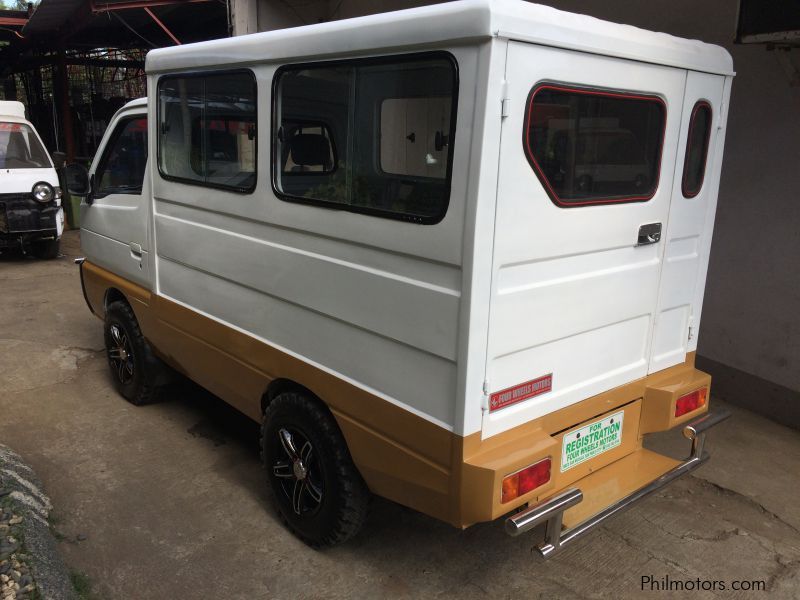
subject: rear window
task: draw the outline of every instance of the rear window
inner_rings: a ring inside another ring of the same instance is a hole
[[[522,143],[529,162],[554,203],[563,207],[645,201],[654,196],[658,183],[666,115],[665,103],[658,97],[592,90],[548,84],[533,87],[528,99]]]
[[[704,101],[700,101],[693,108],[687,140],[687,144],[682,182],[682,192],[685,198],[690,198],[696,196],[702,188],[706,166],[712,117],[711,105]]]

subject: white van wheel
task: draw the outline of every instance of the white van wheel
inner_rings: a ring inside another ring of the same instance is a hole
[[[322,404],[300,393],[287,392],[279,395],[269,405],[265,413],[262,428],[262,459],[278,510],[289,529],[304,542],[314,547],[332,546],[350,539],[360,531],[366,519],[370,496],[369,490],[352,461],[344,439],[332,415]]]

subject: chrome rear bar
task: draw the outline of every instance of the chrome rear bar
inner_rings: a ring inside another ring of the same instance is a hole
[[[506,532],[515,537],[546,522],[545,539],[538,547],[538,551],[544,558],[548,558],[611,517],[623,511],[681,476],[694,470],[704,463],[710,456],[703,451],[705,434],[708,430],[730,417],[730,413],[723,410],[713,413],[709,413],[685,426],[682,434],[692,441],[691,453],[688,458],[665,474],[614,503],[595,515],[568,530],[562,530],[563,513],[583,500],[583,493],[578,488],[571,488],[528,508],[506,520]]]

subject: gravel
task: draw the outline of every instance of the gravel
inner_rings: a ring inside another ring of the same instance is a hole
[[[48,518],[52,506],[34,472],[10,448],[0,445],[0,600],[74,600],[75,596],[66,568],[57,550],[57,546],[49,527]]]

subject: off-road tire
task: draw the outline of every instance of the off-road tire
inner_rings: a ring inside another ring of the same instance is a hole
[[[118,392],[131,403],[138,406],[154,402],[158,399],[163,367],[153,353],[141,332],[138,322],[130,306],[124,301],[114,301],[107,307],[104,324],[104,334],[106,353],[113,381]],[[118,327],[118,332],[124,333],[130,352],[132,371],[127,381],[120,377],[120,364],[112,359],[112,352],[118,345],[115,341],[112,328]]]
[[[59,250],[60,240],[54,239],[48,240],[39,240],[32,243],[32,253],[38,258],[48,260],[57,258],[59,254]]]
[[[353,462],[342,434],[329,410],[318,400],[297,392],[285,392],[274,398],[265,411],[261,431],[262,464],[280,515],[290,531],[307,544],[316,548],[332,546],[349,540],[359,532],[366,520],[371,494]],[[283,485],[292,485],[287,478],[279,479],[274,472],[275,464],[286,458],[285,451],[278,442],[281,428],[296,432],[295,438],[304,437],[312,446],[314,454],[309,473],[314,472],[320,485],[322,498],[314,514],[297,514],[293,507],[293,499],[288,497]]]

